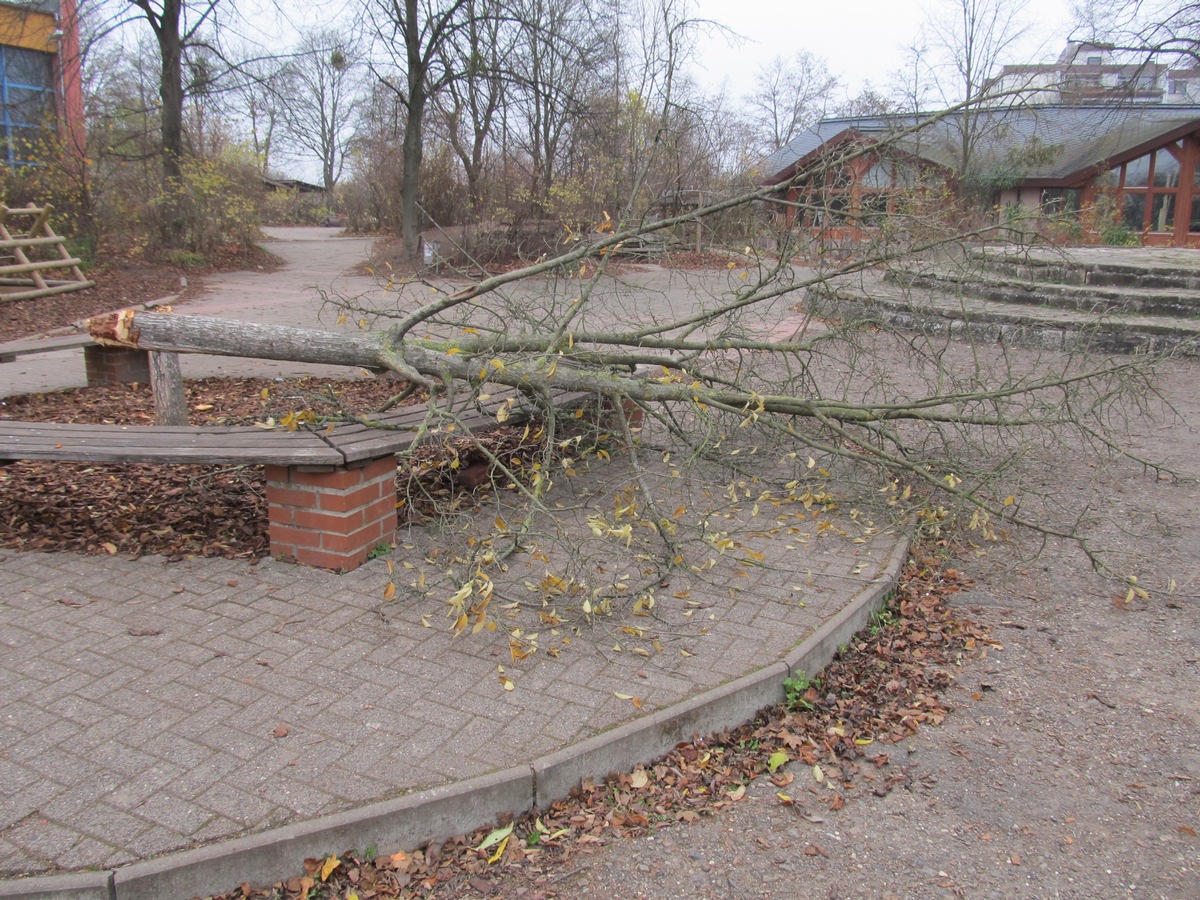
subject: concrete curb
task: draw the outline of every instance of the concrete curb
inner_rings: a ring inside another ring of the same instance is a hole
[[[797,645],[795,649],[784,658],[789,677],[796,677],[801,673],[812,677],[829,664],[840,647],[848,642],[853,635],[868,624],[872,616],[883,604],[898,584],[901,571],[908,556],[910,542],[903,538],[893,549],[881,574],[848,602],[839,612]]]
[[[154,900],[200,896],[221,891],[241,882],[268,883],[279,879],[302,859],[372,845],[405,848],[467,832],[501,816],[516,816],[566,796],[582,779],[628,770],[665,754],[681,741],[740,725],[762,710],[784,702],[784,679],[802,672],[814,676],[857,631],[864,627],[894,589],[910,547],[908,539],[896,543],[880,575],[857,594],[838,613],[802,641],[781,661],[677,704],[521,766],[276,829],[103,872],[37,877],[0,882],[0,900]]]
[[[114,871],[103,871],[73,874],[41,876],[4,881],[0,881],[0,898],[22,898],[26,900],[115,900]]]

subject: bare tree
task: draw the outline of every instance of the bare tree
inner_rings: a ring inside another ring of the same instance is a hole
[[[829,73],[827,61],[807,51],[797,51],[790,60],[779,55],[756,72],[754,91],[745,98],[765,156],[784,146],[803,129],[820,119],[827,111],[830,96],[838,84],[837,78]]]
[[[155,39],[158,51],[161,142],[160,160],[165,196],[170,197],[172,184],[179,179],[184,152],[185,54],[204,28],[213,24],[218,0],[194,3],[183,0],[126,0],[127,6],[136,11],[135,17],[144,21],[149,27]],[[177,246],[183,235],[182,225],[168,207],[160,226],[160,236],[167,246]]]
[[[282,87],[285,73],[283,68],[273,60],[260,60],[247,61],[241,68],[237,92],[242,110],[248,122],[251,147],[261,175],[269,174],[283,116]]]
[[[483,185],[485,152],[493,136],[507,91],[512,87],[511,60],[516,42],[515,29],[509,21],[499,0],[471,0],[464,27],[453,34],[440,49],[440,64],[444,71],[460,73],[459,77],[448,79],[443,91],[433,97],[443,126],[439,131],[457,156],[465,174],[468,199],[473,217],[479,218],[483,211]]]
[[[519,118],[525,126],[517,137],[518,145],[529,156],[530,184],[535,200],[546,198],[555,179],[556,167],[565,162],[563,151],[572,131],[588,113],[587,102],[597,88],[604,67],[600,55],[611,31],[583,0],[523,0],[517,8],[519,35],[515,67],[518,90],[515,105],[509,116],[509,126],[514,129]]]
[[[971,176],[976,148],[985,137],[987,116],[981,113],[981,106],[996,103],[996,98],[986,97],[986,84],[991,75],[1027,35],[1031,26],[1025,16],[1029,0],[947,0],[941,12],[931,14],[927,24],[934,79],[945,107],[959,103],[959,111],[955,118],[957,133],[956,174],[963,183]],[[919,56],[914,64],[920,66]]]
[[[352,125],[356,122],[364,94],[361,76],[364,71],[363,55],[356,42],[345,35],[331,30],[308,32],[303,36],[279,79],[279,106],[287,139],[292,147],[316,158],[321,166],[323,188],[330,193],[343,173],[348,145],[353,139]]]
[[[379,70],[382,81],[395,95],[406,111],[402,144],[401,235],[406,252],[416,255],[421,220],[419,209],[421,166],[424,150],[425,119],[430,100],[442,90],[449,81],[462,73],[444,68],[442,51],[471,18],[472,0],[365,0],[364,16],[387,59],[387,65]]]

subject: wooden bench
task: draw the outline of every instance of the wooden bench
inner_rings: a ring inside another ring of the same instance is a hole
[[[147,463],[265,465],[271,553],[309,566],[346,571],[361,565],[378,544],[391,541],[397,527],[395,454],[411,448],[430,411],[424,404],[396,409],[378,417],[378,425],[344,424],[329,428],[286,431],[247,426],[133,426],[39,423],[0,419],[0,462],[24,459],[104,463]],[[520,396],[515,390],[498,390],[485,401],[457,411],[454,431],[439,429],[433,436],[456,436],[496,427],[499,408]],[[525,422],[535,411],[529,403],[514,402],[507,423]],[[580,403],[590,395],[566,392],[555,397],[556,404]]]
[[[11,363],[26,356],[65,350],[82,348],[88,386],[131,383],[135,382],[144,383],[150,381],[150,353],[142,350],[99,346],[88,334],[80,333],[37,339],[14,341],[0,344],[0,364]]]

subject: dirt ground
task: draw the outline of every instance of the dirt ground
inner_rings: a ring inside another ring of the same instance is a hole
[[[1004,648],[965,664],[946,696],[953,711],[939,727],[925,728],[903,745],[908,782],[882,797],[861,790],[838,811],[830,810],[828,793],[801,764],[787,764],[796,777],[787,806],[767,779],[755,780],[743,800],[696,824],[666,828],[648,837],[611,842],[533,878],[501,882],[497,896],[762,898],[1095,897],[1139,896],[1192,899],[1200,893],[1200,563],[1195,514],[1200,502],[1197,426],[1200,421],[1197,362],[1179,360],[1167,366],[1161,386],[1177,415],[1162,411],[1157,422],[1131,437],[1135,448],[1176,468],[1179,479],[1163,479],[1122,461],[1094,468],[1059,457],[1047,474],[1083,507],[1094,498],[1101,502],[1086,516],[1086,529],[1118,569],[1114,577],[1096,575],[1079,549],[1017,533],[1010,542],[966,549],[953,563],[977,584],[957,597],[965,612],[989,626]],[[1119,576],[1135,574],[1149,599],[1133,594]]]

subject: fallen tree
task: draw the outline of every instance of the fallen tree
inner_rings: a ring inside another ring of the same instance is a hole
[[[875,323],[824,319],[803,308],[804,288],[876,267],[952,252],[961,242],[999,233],[995,228],[953,229],[943,220],[900,210],[849,258],[817,253],[789,230],[776,253],[731,252],[726,269],[703,274],[650,271],[607,274],[614,250],[635,237],[761,201],[816,213],[812,202],[785,204],[778,188],[762,188],[655,224],[626,215],[629,227],[570,237],[561,256],[478,281],[410,279],[366,297],[327,297],[358,331],[287,328],[155,312],[125,312],[92,320],[88,328],[100,343],[166,352],[196,352],[352,366],[393,373],[407,384],[396,397],[422,387],[430,394],[428,429],[452,436],[457,412],[498,385],[515,387],[541,408],[540,450],[502,460],[479,448],[492,465],[494,528],[458,497],[424,496],[439,512],[455,564],[443,568],[441,585],[414,584],[421,592],[457,588],[450,601],[456,628],[486,626],[488,602],[497,590],[518,606],[548,597],[586,616],[646,593],[674,567],[707,572],[713,553],[772,532],[762,521],[767,507],[831,510],[841,502],[855,518],[870,510],[864,536],[892,527],[940,529],[958,517],[982,539],[996,539],[1010,523],[1080,542],[1099,565],[1079,520],[1062,517],[1054,505],[1053,477],[1036,467],[1048,450],[1121,456],[1121,433],[1152,394],[1153,359],[984,346],[942,331],[896,331]],[[581,431],[575,410],[556,410],[550,391],[588,391],[611,412],[596,428]],[[496,586],[505,560],[519,550],[547,559],[544,582]],[[582,489],[552,494],[555,484],[587,473],[616,482],[586,490],[606,500],[579,501]],[[867,150],[848,146],[842,157],[796,177],[815,179]],[[623,553],[625,574],[616,578],[604,558]],[[368,422],[371,411],[348,411],[348,417]]]

